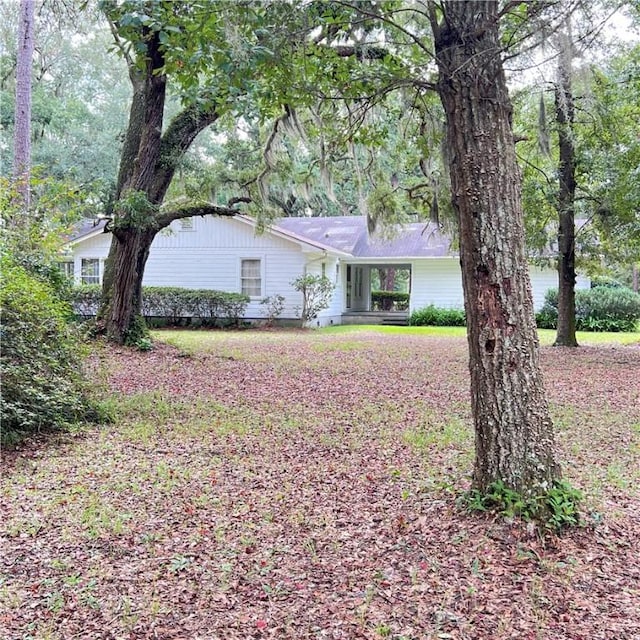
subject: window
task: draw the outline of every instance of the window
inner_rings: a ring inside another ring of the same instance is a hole
[[[73,281],[74,273],[74,261],[64,261],[57,264],[60,270],[64,275],[68,279]]]
[[[321,274],[322,278],[325,278],[326,276],[326,263],[323,262],[321,265]]]
[[[241,293],[253,297],[260,297],[262,293],[261,260],[257,259],[243,259],[241,262]]]
[[[100,284],[100,261],[96,258],[83,258],[81,261],[81,284]]]

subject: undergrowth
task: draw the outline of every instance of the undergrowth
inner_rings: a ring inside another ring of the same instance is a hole
[[[501,481],[492,482],[485,492],[473,488],[461,497],[461,505],[470,512],[493,512],[510,519],[519,518],[526,522],[534,522],[549,530],[558,531],[580,524],[580,505],[583,497],[581,492],[565,481],[559,480],[549,490],[530,496],[526,496],[508,487]]]

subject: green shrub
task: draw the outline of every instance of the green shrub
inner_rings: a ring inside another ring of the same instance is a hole
[[[161,287],[147,286],[142,289],[142,314],[147,321],[152,318],[164,318],[171,326],[190,322],[192,318],[196,318],[204,325],[211,326],[222,323],[238,324],[245,311],[250,298],[241,294],[202,289],[196,290],[173,287]],[[76,314],[85,317],[95,316],[100,301],[101,289],[100,285],[81,285],[73,288],[72,293],[73,308]]]
[[[377,311],[385,311],[396,310],[400,311],[408,309],[409,299],[409,293],[393,291],[380,291],[371,291],[372,310]]]
[[[634,331],[640,319],[640,295],[625,287],[599,286],[590,289],[576,291],[576,329],[584,331],[596,331],[621,332]],[[540,328],[557,329],[558,305],[558,293],[556,289],[552,289],[546,292],[544,305],[536,317],[537,323]]]
[[[82,379],[80,343],[68,321],[71,314],[69,304],[59,299],[50,283],[37,278],[8,256],[3,256],[1,264],[3,280],[0,292],[0,320],[2,343],[0,362],[2,377],[2,394],[0,400],[0,418],[2,422],[2,441],[9,444],[28,432],[60,428],[71,423],[99,418],[96,407],[89,399]]]
[[[543,306],[536,315],[536,323],[538,328],[547,329],[557,329],[558,305],[558,289],[548,289],[545,295]]]
[[[557,531],[580,524],[580,505],[583,499],[582,493],[565,481],[559,480],[554,483],[552,487],[533,496],[524,496],[516,491],[505,486],[503,482],[499,481],[492,483],[484,494],[474,488],[461,497],[461,503],[469,512],[495,512],[507,518],[520,518],[525,521],[536,521],[548,529]]]
[[[300,313],[300,319],[303,326],[308,322],[316,318],[320,312],[326,309],[330,306],[331,300],[335,287],[334,283],[325,276],[307,274],[296,278],[291,283],[294,289],[302,294],[303,304]]]
[[[74,313],[78,316],[85,317],[95,316],[99,304],[101,293],[101,289],[100,285],[77,285],[72,288],[70,296]]]
[[[465,312],[459,309],[445,308],[438,308],[432,304],[424,308],[414,311],[409,318],[409,324],[412,326],[465,326],[466,323]]]

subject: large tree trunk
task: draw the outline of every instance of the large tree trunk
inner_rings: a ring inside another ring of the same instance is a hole
[[[30,196],[31,140],[31,84],[32,62],[35,43],[34,34],[34,0],[21,0],[17,53],[15,107],[13,173],[17,193],[24,211],[28,211]]]
[[[559,221],[558,232],[558,282],[558,319],[555,346],[563,346],[574,347],[578,346],[576,335],[575,293],[576,274],[575,267],[575,229],[574,210],[576,185],[575,170],[575,152],[573,136],[574,107],[571,80],[571,50],[572,44],[567,34],[562,34],[563,38],[560,52],[557,83],[555,93],[556,121],[558,129],[559,147],[559,162],[558,169],[559,179],[558,212]]]
[[[539,351],[524,242],[521,184],[511,125],[512,108],[508,93],[501,59],[498,29],[498,3],[494,1],[458,2],[442,2],[443,19],[433,12],[432,19],[439,73],[438,90],[445,110],[453,204],[458,216],[460,231],[460,251],[470,356],[472,410],[476,435],[476,455],[473,481],[476,488],[484,492],[491,483],[501,481],[508,487],[526,494],[543,492],[559,477],[560,471],[554,457],[554,438],[539,363]]]
[[[109,340],[119,343],[132,343],[143,337],[145,330],[141,314],[142,300],[142,280],[145,266],[156,231],[152,230],[141,231],[136,229],[128,229],[114,233],[103,280],[103,293],[96,326]]]
[[[128,125],[119,168],[114,215],[106,229],[113,232],[112,241],[103,279],[102,297],[96,321],[97,330],[111,340],[120,343],[134,343],[146,333],[141,311],[141,298],[144,270],[151,246],[157,232],[178,218],[215,213],[229,215],[233,212],[203,207],[163,213],[160,208],[179,162],[199,132],[219,118],[214,107],[207,109],[198,104],[186,108],[175,117],[163,133],[163,122],[167,79],[163,72],[164,61],[157,33],[147,33],[147,63],[144,71],[132,65],[130,76],[134,88]]]

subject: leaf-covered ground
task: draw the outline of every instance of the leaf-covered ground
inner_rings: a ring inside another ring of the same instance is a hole
[[[4,639],[349,639],[472,639],[640,640],[640,346],[587,346],[577,350],[543,348],[543,367],[566,478],[586,493],[585,526],[564,535],[542,537],[523,526],[488,517],[468,516],[456,507],[456,495],[467,486],[473,453],[468,404],[467,352],[464,339],[369,333],[265,332],[168,332],[160,335],[171,342],[146,353],[104,348],[92,360],[92,374],[119,416],[114,425],[29,445],[5,454],[0,502],[0,637]]]

